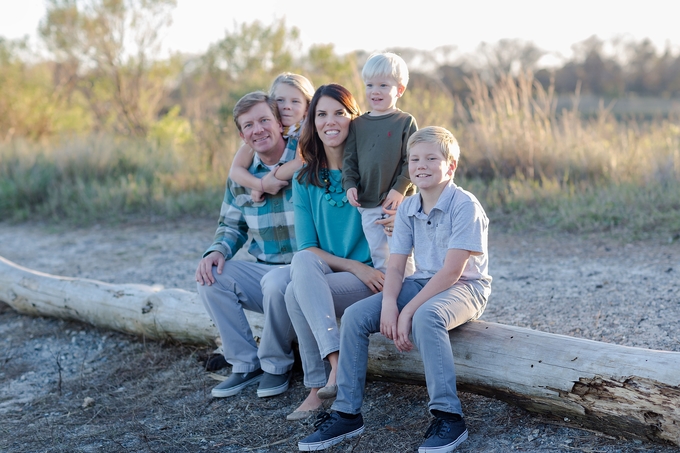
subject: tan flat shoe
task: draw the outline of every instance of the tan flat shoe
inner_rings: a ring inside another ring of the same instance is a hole
[[[338,388],[337,384],[332,384],[334,385],[327,385],[318,390],[317,394],[318,398],[323,399],[331,399],[336,397]]]
[[[295,421],[304,420],[316,414],[322,407],[322,406],[314,410],[309,410],[303,411],[297,410],[287,415],[286,419],[289,421]]]

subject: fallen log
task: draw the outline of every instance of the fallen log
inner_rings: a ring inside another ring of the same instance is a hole
[[[559,417],[565,422],[617,436],[641,438],[680,445],[680,353],[627,347],[476,320],[450,332],[456,362],[459,387],[464,390],[500,399],[533,412]],[[82,321],[100,327],[155,339],[212,345],[217,332],[196,294],[178,289],[159,290],[145,285],[117,285],[91,280],[54,276],[26,269],[0,257],[0,299],[21,313]],[[391,342],[380,335],[373,335],[370,342],[369,376],[375,379],[424,384],[423,364],[417,351],[399,354]],[[262,332],[262,315],[247,312],[255,336]]]
[[[157,340],[173,340],[184,343],[209,344],[217,337],[218,333],[196,293],[175,289],[160,289],[145,285],[129,284],[119,285],[106,283],[94,280],[56,276],[34,271],[17,265],[0,256],[0,301],[5,302],[21,313],[38,316],[48,316],[85,322],[96,326]]]

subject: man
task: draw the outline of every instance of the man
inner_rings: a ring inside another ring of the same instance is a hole
[[[232,366],[232,375],[212,390],[212,397],[225,397],[235,395],[244,388],[259,382],[257,396],[262,397],[278,395],[288,390],[291,369],[294,361],[292,346],[295,334],[287,312],[284,297],[286,287],[290,279],[289,264],[296,249],[293,217],[292,186],[288,186],[275,195],[270,195],[262,202],[252,202],[250,190],[239,185],[229,178],[213,243],[204,254],[196,272],[198,293],[221,336],[225,358]],[[234,108],[234,121],[244,142],[254,150],[255,155],[249,172],[259,178],[272,177],[277,166],[295,158],[295,149],[287,149],[275,100],[270,98],[264,92],[253,92],[240,99]],[[243,309],[264,313],[265,320],[259,350],[256,344]],[[257,262],[231,260],[236,252],[247,242],[249,232],[252,238],[248,251]]]

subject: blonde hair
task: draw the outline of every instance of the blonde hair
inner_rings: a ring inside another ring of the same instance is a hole
[[[374,77],[387,76],[394,78],[400,86],[406,87],[409,80],[409,73],[408,68],[404,60],[399,56],[389,51],[384,53],[374,53],[370,55],[362,70],[362,77],[364,81]]]
[[[407,154],[410,153],[411,148],[416,145],[422,143],[430,143],[438,145],[442,154],[449,163],[453,162],[457,165],[460,155],[460,148],[456,139],[450,131],[442,127],[434,126],[431,126],[420,129],[411,135],[407,143]]]
[[[285,72],[277,76],[270,87],[269,96],[273,98],[275,97],[274,91],[279,84],[284,83],[297,89],[302,93],[306,100],[308,107],[314,94],[314,88],[311,82],[305,77],[301,75],[287,72]]]

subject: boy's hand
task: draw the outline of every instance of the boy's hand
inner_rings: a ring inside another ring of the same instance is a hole
[[[251,198],[253,202],[260,202],[264,201],[264,193],[258,190],[251,190]]]
[[[213,266],[217,266],[217,273],[221,275],[225,262],[224,255],[218,251],[213,251],[201,260],[196,271],[195,276],[196,281],[201,285],[212,285],[215,281],[212,271]]]
[[[283,181],[276,178],[276,171],[279,169],[276,167],[261,179],[261,186],[262,192],[274,195],[280,191],[281,189],[289,184],[288,181]]]
[[[380,333],[387,338],[391,340],[395,339],[397,335],[397,322],[399,315],[398,306],[397,308],[396,302],[387,302],[383,299],[380,321]]]
[[[387,196],[383,202],[382,206],[386,209],[397,210],[398,206],[403,202],[404,196],[400,193],[393,189],[388,192]]]
[[[359,207],[361,206],[357,199],[357,189],[355,188],[351,188],[347,190],[347,195],[348,201],[351,205],[355,207]]]
[[[409,335],[411,331],[412,323],[412,315],[405,313],[403,309],[402,312],[399,316],[397,323],[397,334],[394,343],[397,348],[400,352],[407,352],[413,349],[413,345],[409,339]]]

